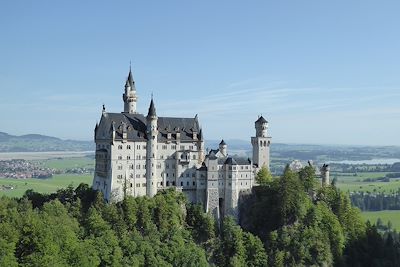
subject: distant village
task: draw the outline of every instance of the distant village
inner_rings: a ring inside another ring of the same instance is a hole
[[[94,169],[90,168],[77,168],[65,169],[65,170],[49,168],[45,167],[39,162],[23,160],[24,159],[15,159],[13,160],[4,160],[0,161],[0,177],[8,178],[23,179],[35,178],[40,179],[45,179],[53,177],[54,174],[68,173],[71,174],[79,174],[92,173]]]

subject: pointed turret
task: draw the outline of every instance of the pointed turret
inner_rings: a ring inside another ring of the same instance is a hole
[[[147,137],[146,160],[146,185],[147,183],[146,190],[146,195],[152,197],[157,193],[157,189],[159,181],[159,177],[157,173],[157,155],[158,149],[157,151],[158,133],[158,125],[156,111],[153,99],[152,97],[150,104],[147,117]]]
[[[124,112],[127,113],[136,113],[136,103],[138,98],[136,94],[135,82],[134,82],[132,73],[131,68],[131,66],[129,72],[125,85],[125,91],[123,95],[124,107]]]
[[[156,111],[153,99],[152,97],[150,104],[147,117],[149,118],[154,117],[158,116],[156,115]]]
[[[222,140],[219,145],[219,151],[225,156],[227,156],[227,145],[223,139]]]
[[[136,90],[134,84],[135,86],[135,83],[133,79],[133,74],[132,76],[131,68],[130,68],[128,76],[126,83],[129,84],[130,88],[131,86],[131,90]]]

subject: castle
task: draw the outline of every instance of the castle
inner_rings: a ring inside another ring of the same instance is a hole
[[[228,152],[227,144],[222,140],[218,148],[205,153],[203,134],[197,115],[192,118],[160,117],[157,114],[155,104],[152,97],[146,116],[137,112],[136,107],[138,99],[134,80],[130,69],[126,82],[123,95],[124,111],[120,113],[114,113],[106,112],[104,105],[100,121],[95,127],[94,136],[96,147],[96,162],[93,183],[93,189],[101,191],[107,201],[118,201],[127,196],[153,196],[160,190],[172,187],[183,192],[192,203],[202,204],[206,211],[218,218],[227,215],[238,217],[238,202],[241,195],[251,190],[255,183],[255,175],[262,166],[269,168],[269,151],[271,139],[267,134],[268,122],[261,116],[255,122],[256,134],[251,139],[253,150],[252,160],[247,158],[231,157]]]

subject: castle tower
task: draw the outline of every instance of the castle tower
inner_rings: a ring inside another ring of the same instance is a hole
[[[225,156],[227,156],[227,145],[224,141],[223,138],[219,145],[219,151]]]
[[[130,70],[125,85],[125,91],[123,95],[124,107],[124,112],[127,113],[137,113],[136,110],[136,105],[138,97],[137,98],[135,84],[132,74],[131,69]]]
[[[147,119],[147,135],[146,158],[146,196],[153,197],[157,192],[157,181],[158,183],[157,174],[157,138],[158,134],[157,123],[157,117],[154,103],[152,98],[151,101],[148,112]]]
[[[320,171],[322,179],[322,186],[329,185],[330,181],[330,168],[328,164],[323,164],[323,165],[320,169]]]
[[[255,122],[256,136],[251,138],[251,142],[253,147],[253,164],[256,164],[260,169],[263,165],[269,169],[270,156],[269,153],[271,137],[268,137],[267,128],[268,130],[268,123],[266,119],[261,116]]]

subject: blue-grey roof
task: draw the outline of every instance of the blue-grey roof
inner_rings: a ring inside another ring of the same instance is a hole
[[[153,99],[151,99],[150,106],[149,105],[148,115],[146,116],[151,117],[155,117],[156,115],[156,111]]]
[[[262,116],[260,116],[257,121],[254,122],[258,124],[259,123],[263,124],[261,123],[268,123],[268,121]]]
[[[147,121],[145,116],[141,114],[119,113],[105,113],[102,116],[96,132],[96,138],[102,138],[103,131],[107,133],[106,139],[110,136],[110,132],[114,127],[116,134],[115,138],[118,140],[122,138],[123,127],[125,123],[127,134],[127,139],[133,141],[146,141],[147,139],[146,133],[147,125]],[[175,140],[177,137],[177,133],[180,133],[180,140],[183,142],[188,141],[193,142],[193,132],[199,133],[200,127],[197,119],[191,118],[158,117],[158,142],[164,142],[168,140],[168,133],[172,134],[170,140]],[[202,140],[202,136],[198,133],[197,140]]]

